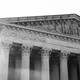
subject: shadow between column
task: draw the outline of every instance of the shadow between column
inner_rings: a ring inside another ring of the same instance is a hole
[[[55,50],[54,49],[50,55],[50,61],[49,59],[50,67],[50,80],[60,80],[60,64],[59,55],[60,51]]]
[[[38,47],[34,46],[31,51],[30,60],[30,80],[41,80],[41,55],[40,51],[41,47]]]
[[[77,54],[74,54],[72,52],[68,59],[68,70],[69,80],[79,80],[79,66],[77,56]]]

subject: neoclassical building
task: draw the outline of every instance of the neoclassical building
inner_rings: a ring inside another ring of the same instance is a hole
[[[66,14],[64,15],[55,15],[43,16],[27,17],[23,17],[5,18],[1,18],[0,21],[0,80],[80,80],[80,16],[79,16],[75,14]]]

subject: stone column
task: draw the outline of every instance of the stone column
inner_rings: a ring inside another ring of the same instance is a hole
[[[60,56],[60,80],[68,80],[68,62],[67,61],[69,52],[65,51],[61,51]]]
[[[50,49],[46,48],[43,49],[41,55],[42,53],[42,69],[41,73],[42,71],[41,76],[41,80],[50,80],[50,76],[49,65],[49,57]]]
[[[9,57],[10,45],[11,47],[10,42],[1,42],[0,45],[0,80],[8,80],[8,69],[9,61]]]
[[[21,70],[21,80],[30,80],[30,48],[32,48],[28,45],[24,46],[23,45],[22,56],[22,62],[21,67],[22,65]]]

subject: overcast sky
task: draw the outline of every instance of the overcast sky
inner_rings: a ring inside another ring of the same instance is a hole
[[[66,14],[70,14],[74,13],[80,15],[80,0],[0,0],[0,18],[7,17],[15,17],[30,16],[34,16],[47,15],[51,15]]]

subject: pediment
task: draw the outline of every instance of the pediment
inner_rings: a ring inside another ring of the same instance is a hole
[[[21,17],[9,18],[5,18],[1,19],[1,20],[11,24],[14,24],[19,26],[23,26],[27,28],[30,28],[38,30],[45,31],[51,33],[53,33],[60,34],[69,36],[78,37],[79,39],[80,35],[80,17],[78,15],[74,14],[67,14],[65,15],[56,15],[42,16],[28,17]]]
[[[8,18],[4,18],[0,19],[1,22],[10,24],[10,26],[13,26],[18,27],[19,26],[26,29],[30,29],[36,32],[37,30],[37,33],[41,33],[51,36],[55,35],[53,36],[55,37],[63,40],[64,37],[64,40],[73,41],[74,42],[75,41],[79,41],[80,43],[80,17],[78,15],[74,14],[66,14],[64,15],[56,15],[42,16],[28,17],[22,17]]]

